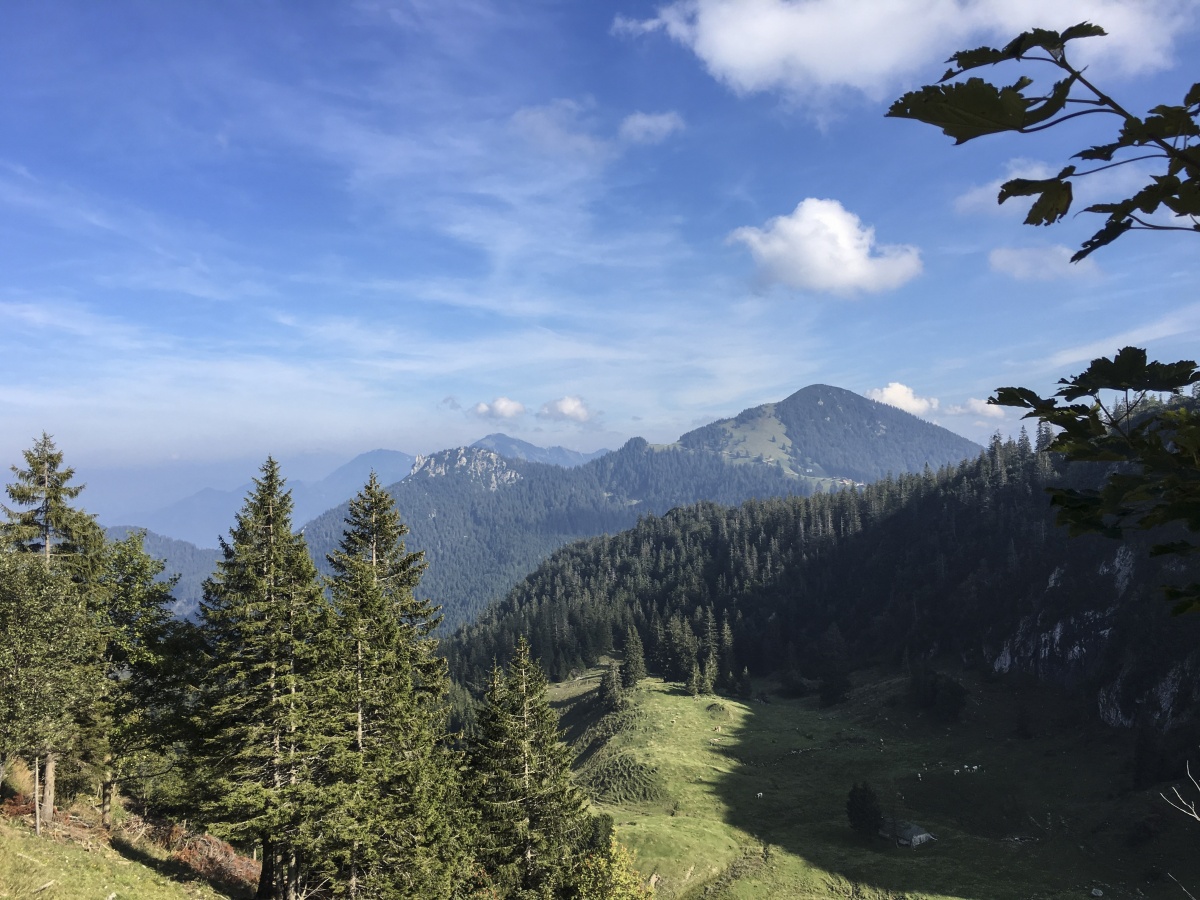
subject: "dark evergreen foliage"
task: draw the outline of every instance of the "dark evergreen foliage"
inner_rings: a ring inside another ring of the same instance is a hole
[[[637,629],[631,625],[626,628],[624,648],[624,658],[620,668],[622,686],[629,691],[635,689],[639,682],[647,676],[643,644]]]
[[[194,768],[199,817],[220,837],[262,846],[263,872],[258,895],[293,899],[306,890],[315,872],[310,824],[317,809],[313,792],[327,722],[320,681],[322,638],[331,634],[331,609],[323,597],[303,537],[291,533],[291,501],[275,460],[267,459],[227,541],[222,539],[222,560],[206,586],[202,620],[205,659],[197,698],[196,739],[189,756]]]
[[[878,834],[883,822],[882,811],[877,794],[867,782],[854,784],[849,793],[846,806],[850,827],[861,836],[869,838]]]
[[[494,667],[478,720],[478,734],[471,751],[474,780],[472,794],[481,814],[477,861],[484,885],[502,896],[552,897],[565,894],[579,877],[581,861],[595,830],[586,811],[587,801],[570,779],[570,750],[560,741],[556,716],[546,700],[547,681],[524,640],[518,641],[506,673]]]

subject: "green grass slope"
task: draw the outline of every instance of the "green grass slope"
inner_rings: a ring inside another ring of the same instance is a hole
[[[78,841],[35,836],[30,829],[17,823],[0,821],[0,897],[4,900],[214,900],[231,895],[219,892],[203,881],[186,879],[169,861],[147,852],[128,848],[123,853],[100,841]]]
[[[659,898],[909,898],[913,900],[1015,900],[1090,897],[1096,889],[1109,898],[1183,896],[1169,874],[1194,891],[1200,884],[1200,827],[1169,809],[1154,791],[1128,791],[1130,737],[1095,728],[1057,706],[1043,691],[1023,697],[1006,684],[975,685],[963,722],[946,726],[906,704],[907,679],[883,676],[858,685],[845,705],[822,710],[813,699],[744,703],[724,697],[693,698],[672,685],[648,679],[637,693],[632,709],[600,719],[590,716],[587,679],[555,688],[567,732],[580,754],[578,778],[592,792],[597,808],[614,816],[620,840],[637,851],[639,869],[654,879]],[[921,824],[939,839],[914,850],[859,838],[848,827],[845,806],[850,786],[863,779],[875,786],[885,813]]]

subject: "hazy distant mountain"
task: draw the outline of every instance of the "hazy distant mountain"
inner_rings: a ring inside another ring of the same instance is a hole
[[[635,524],[641,516],[704,500],[725,504],[836,488],[839,481],[867,481],[891,472],[919,471],[927,464],[936,467],[977,455],[981,447],[901,411],[836,388],[813,385],[778,403],[758,407],[684,435],[677,444],[655,447],[640,438],[575,468],[533,462],[479,446],[449,450],[418,458],[408,479],[389,487],[410,530],[409,549],[425,550],[429,566],[421,587],[422,594],[444,604],[448,624],[461,623],[560,546],[577,538],[619,531]],[[345,511],[344,503],[307,524],[305,533],[319,566],[339,540]],[[524,443],[493,434],[494,446]]]
[[[135,516],[141,526],[162,535],[189,542],[200,547],[216,547],[220,536],[227,535],[252,486],[248,482],[232,491],[207,488],[164,507]],[[398,451],[381,449],[360,454],[321,480],[314,482],[288,481],[294,504],[293,521],[301,523],[350,498],[365,484],[370,472],[374,470],[383,484],[391,484],[406,477],[415,459],[412,455]]]
[[[877,402],[840,388],[818,384],[801,389],[782,401],[749,408],[735,417],[714,422],[681,436],[677,444],[691,449],[717,452],[736,463],[756,461],[775,465],[796,476],[848,478],[860,482],[873,481],[889,473],[918,472],[927,464],[934,468],[975,456],[983,448],[971,441],[892,406]]]
[[[569,468],[581,465],[610,452],[606,449],[601,449],[588,454],[558,446],[544,448],[501,433],[487,435],[470,446],[491,450],[508,459],[517,459],[550,464]]]

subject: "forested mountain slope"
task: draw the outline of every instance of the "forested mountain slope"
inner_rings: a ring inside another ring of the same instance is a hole
[[[834,487],[837,482],[879,477],[888,472],[916,471],[976,454],[979,446],[901,411],[836,388],[815,384],[770,407],[759,407],[687,435],[671,446],[653,446],[637,437],[621,448],[570,470],[507,457],[479,447],[450,450],[419,458],[410,477],[389,487],[410,530],[409,547],[426,551],[429,566],[420,590],[444,605],[448,626],[467,620],[566,542],[628,528],[644,516],[704,500],[733,505],[748,499],[802,495]],[[307,525],[306,536],[319,565],[339,534],[345,506],[330,510]],[[766,446],[787,446],[791,463],[784,465],[762,453],[748,454],[750,432]],[[770,408],[776,444],[741,420],[759,422]],[[807,460],[808,471],[800,471],[800,459]]]
[[[733,418],[717,421],[681,436],[679,446],[717,452],[736,462],[758,460],[774,463],[797,477],[844,478],[860,482],[873,481],[886,475],[920,471],[927,463],[935,468],[976,455],[981,448],[969,440],[890,405],[871,400],[841,388],[820,384],[803,388],[782,401],[749,408]]]
[[[716,455],[679,449],[655,450],[642,439],[633,439],[619,450],[577,468],[506,459],[489,450],[465,447],[420,458],[408,479],[388,487],[410,531],[406,541],[410,550],[424,550],[429,565],[418,592],[442,604],[449,625],[463,622],[564,544],[580,538],[628,528],[640,517],[704,499],[733,504],[751,497],[779,496],[804,489],[803,485],[772,466],[733,467]],[[305,536],[319,565],[341,534],[345,505],[328,511],[305,526]]]
[[[1063,475],[1048,454],[1036,452],[1023,441],[994,444],[977,458],[935,473],[888,478],[859,490],[750,502],[731,509],[707,503],[645,519],[628,532],[573,544],[560,550],[475,623],[456,634],[448,648],[455,676],[474,685],[494,658],[504,659],[517,634],[524,634],[555,678],[624,646],[628,626],[638,630],[652,665],[669,678],[686,679],[692,666],[720,665],[716,678],[736,678],[743,666],[756,675],[776,674],[789,683],[818,679],[865,661],[937,660],[989,672],[1022,671],[1081,689],[1109,724],[1174,726],[1194,713],[1193,685],[1200,670],[1200,617],[1171,618],[1157,585],[1186,573],[1146,554],[1147,541],[1119,542],[1097,537],[1071,539],[1055,524],[1042,487]],[[727,624],[733,653],[720,638]],[[1086,479],[1088,472],[1074,468],[1069,477]]]

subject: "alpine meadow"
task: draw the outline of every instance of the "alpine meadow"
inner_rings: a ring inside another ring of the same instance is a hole
[[[1047,900],[1194,897],[1200,890],[1200,376],[1197,362],[1200,188],[1200,1],[1068,0],[1040,9],[990,0],[632,0],[612,6],[545,0],[386,0],[334,5],[15,3],[0,36],[6,127],[0,138],[0,429],[12,461],[0,514],[0,900],[606,900],[667,899]]]

